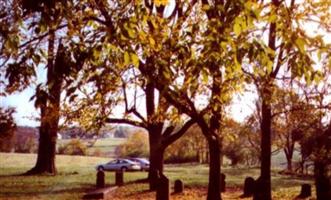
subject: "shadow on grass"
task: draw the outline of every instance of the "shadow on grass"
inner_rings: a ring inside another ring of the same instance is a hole
[[[85,193],[90,190],[91,190],[92,186],[91,184],[81,184],[77,185],[78,186],[74,188],[70,188],[52,189],[48,189],[50,188],[40,191],[34,191],[34,192],[22,190],[17,190],[13,191],[13,190],[5,192],[2,192],[0,189],[0,197],[9,197],[7,198],[14,197],[20,197],[24,196],[27,200],[29,196],[30,197],[42,195],[47,195],[51,194],[54,195],[66,193]]]

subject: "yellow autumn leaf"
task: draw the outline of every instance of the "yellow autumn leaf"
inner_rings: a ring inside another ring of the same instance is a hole
[[[129,65],[130,63],[130,57],[128,52],[125,52],[124,55],[124,63],[125,65]]]
[[[132,60],[133,65],[136,67],[140,66],[139,65],[139,58],[135,53],[131,53],[130,56]]]
[[[154,0],[154,4],[157,6],[161,6],[161,5],[165,6],[168,5],[168,0]]]

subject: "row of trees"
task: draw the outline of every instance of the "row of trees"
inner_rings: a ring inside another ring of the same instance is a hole
[[[198,125],[208,145],[210,166],[208,192],[207,200],[221,200],[219,189],[221,168],[220,161],[223,141],[228,134],[225,130],[224,121],[233,96],[246,88],[255,85],[260,103],[259,117],[261,136],[261,172],[258,182],[260,190],[255,194],[255,199],[271,200],[271,159],[273,122],[279,123],[275,127],[294,124],[283,122],[293,117],[288,115],[292,110],[303,109],[303,105],[285,106],[285,110],[276,110],[276,102],[283,102],[276,93],[278,87],[291,86],[298,96],[299,101],[307,100],[308,108],[315,110],[310,114],[319,119],[317,128],[310,129],[315,138],[312,150],[316,152],[315,169],[318,199],[327,199],[325,195],[331,195],[320,185],[325,185],[327,166],[329,162],[330,143],[324,143],[330,134],[331,127],[323,121],[328,117],[324,110],[330,107],[326,99],[321,100],[316,93],[322,88],[330,91],[326,84],[329,79],[330,61],[330,46],[322,37],[330,32],[330,1],[246,1],[208,0],[174,1],[136,1],[86,0],[82,1],[44,0],[15,0],[1,2],[0,24],[0,61],[5,70],[0,74],[6,78],[2,83],[6,94],[22,90],[34,83],[37,70],[47,70],[46,81],[37,86],[34,98],[35,104],[40,110],[40,135],[37,165],[26,174],[46,173],[56,173],[55,158],[56,135],[60,116],[66,117],[65,121],[73,124],[78,123],[85,128],[99,130],[106,123],[124,123],[144,128],[148,131],[149,138],[151,169],[149,173],[151,190],[155,188],[159,173],[163,173],[163,161],[165,149],[184,134],[194,123]],[[306,135],[307,130],[293,128],[291,134]],[[309,26],[319,27],[319,34],[308,30]],[[289,139],[288,152],[290,158],[292,144]]]

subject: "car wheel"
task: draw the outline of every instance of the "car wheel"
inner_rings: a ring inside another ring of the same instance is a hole
[[[127,171],[127,167],[122,167],[121,170],[123,172]]]
[[[99,172],[100,170],[104,171],[104,167],[103,166],[99,166],[98,168]]]

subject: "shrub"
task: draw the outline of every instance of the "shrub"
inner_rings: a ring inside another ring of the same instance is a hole
[[[187,133],[175,142],[169,146],[167,148],[165,152],[165,163],[174,163],[195,162],[205,162],[207,161],[203,159],[203,154],[206,154],[206,145],[207,147],[206,141],[204,137],[201,132],[200,128],[196,125],[193,125],[187,132]]]
[[[115,151],[116,155],[120,156],[121,157],[148,157],[149,153],[148,136],[145,132],[143,132],[139,131],[134,133],[128,138],[127,142],[124,143],[118,146]]]
[[[58,148],[58,152],[59,154],[72,155],[87,155],[87,146],[82,142],[78,139],[72,139],[71,141],[66,144],[61,146]]]
[[[15,145],[15,152],[22,153],[36,153],[38,148],[37,143],[35,138],[31,137],[27,137],[23,140],[18,140]]]

